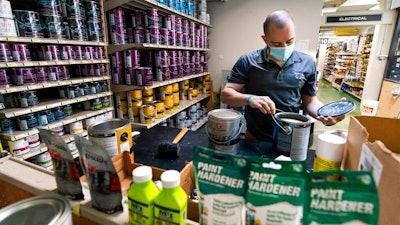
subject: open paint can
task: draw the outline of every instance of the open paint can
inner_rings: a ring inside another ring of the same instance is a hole
[[[304,115],[296,113],[290,112],[281,112],[274,115],[273,117],[275,121],[274,133],[273,140],[273,144],[272,148],[279,153],[288,156],[295,161],[301,161],[306,160],[310,134],[311,125],[312,125],[314,121],[311,117]]]

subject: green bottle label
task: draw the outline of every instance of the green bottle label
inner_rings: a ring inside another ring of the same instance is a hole
[[[132,198],[129,198],[128,204],[129,212],[129,221],[131,224],[135,224],[146,225],[146,224],[151,225],[152,223],[152,214],[153,204],[148,204],[133,200]]]
[[[186,224],[187,213],[186,210],[187,207],[185,207],[181,210],[179,210],[168,208],[155,204],[154,207],[154,217],[155,223],[156,225],[160,225],[181,224]]]

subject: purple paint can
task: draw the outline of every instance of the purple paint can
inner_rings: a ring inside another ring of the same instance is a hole
[[[146,30],[146,43],[160,44],[159,43],[159,28],[157,27],[148,27]]]
[[[35,67],[34,70],[36,77],[38,83],[43,83],[48,81],[49,79],[47,75],[47,70],[46,72],[47,68],[45,67]]]
[[[169,64],[169,54],[167,50],[160,50],[158,53],[158,62],[159,66],[168,66]]]
[[[136,68],[140,67],[140,54],[138,50],[128,50],[124,51],[124,56],[125,68]]]
[[[19,85],[34,84],[36,83],[36,79],[35,77],[33,68],[17,68],[15,69],[14,70],[14,77],[13,81],[15,85]]]
[[[182,54],[182,64],[186,64],[190,62],[191,57],[190,56],[190,51],[183,51]]]
[[[169,30],[166,28],[160,28],[159,31],[160,35],[159,33],[160,37],[160,44],[169,45]]]
[[[175,31],[178,32],[182,32],[182,18],[178,17],[176,17],[175,20]]]
[[[135,69],[138,69],[136,68],[128,67],[130,68],[125,68],[125,84],[130,85],[137,85],[136,78],[136,73]]]
[[[170,79],[170,75],[169,66],[160,66],[160,70],[163,82],[164,81],[166,81]]]
[[[135,43],[144,43],[145,41],[145,31],[143,27],[136,27],[134,30],[135,33],[134,34]]]
[[[111,63],[113,67],[122,66],[122,52],[118,51],[120,52],[114,52],[116,53],[112,54],[111,59]]]
[[[90,46],[86,46],[88,47],[84,47],[84,58],[85,60],[89,60],[94,59],[94,48]]]
[[[185,76],[190,75],[192,74],[191,69],[189,63],[184,63],[182,66],[182,75]]]
[[[49,81],[56,81],[60,79],[60,68],[57,66],[52,66],[54,67],[49,67],[48,70],[48,75]]]
[[[174,66],[178,65],[177,64],[177,51],[170,51],[168,52],[169,56],[169,65]]]
[[[71,46],[61,46],[61,53],[60,55],[62,60],[71,60],[75,59],[74,50],[73,52],[73,47]]]
[[[109,13],[108,18],[109,16],[109,22],[110,26],[119,25],[125,25],[125,13],[123,8],[119,7],[118,8],[112,9]]]
[[[105,64],[97,64],[98,67],[97,68],[99,71],[99,76],[103,76],[107,75],[107,72]],[[97,75],[97,72],[96,73]]]
[[[180,78],[179,77],[179,75],[177,66],[170,65],[172,66],[169,66],[170,75],[170,79]]]
[[[182,46],[187,47],[189,46],[189,38],[187,33],[182,33]]]
[[[94,47],[94,58],[98,60],[104,59],[104,51],[103,47]]]
[[[30,51],[27,44],[15,44],[13,45],[12,46],[12,54],[14,61],[31,61],[32,59],[30,53]]]
[[[124,70],[122,66],[123,65],[119,65],[117,66],[112,68],[112,72],[113,72],[112,74],[113,84],[124,84]]]
[[[149,67],[140,67],[135,69],[136,73],[136,85],[141,86],[151,86],[153,83],[153,76],[152,69]]]
[[[10,46],[8,44],[4,43],[0,43],[0,61],[3,62],[8,62],[13,61],[12,54],[10,50]]]
[[[170,45],[174,46],[177,45],[176,34],[175,30],[169,30],[169,45]]]
[[[182,33],[189,33],[189,21],[186,19],[182,19],[181,21],[182,23],[182,27],[181,25],[182,29]]]
[[[131,27],[127,28],[128,43],[134,43],[134,33],[133,28],[129,28]]]
[[[111,36],[111,43],[116,44],[124,44],[128,43],[128,37],[125,25],[114,25],[112,27],[111,25],[111,30],[110,34]]]
[[[144,28],[144,11],[142,10],[134,10],[132,14],[132,27],[135,28]]]
[[[148,27],[152,26],[159,27],[159,23],[158,10],[156,9],[150,9],[145,11],[145,26]]]
[[[6,88],[7,86],[8,88],[11,83],[10,78],[7,73],[7,70],[5,69],[0,69],[0,87]]]
[[[67,66],[60,66],[59,69],[59,79],[62,80],[68,80],[70,78],[69,71]]]
[[[77,60],[83,60],[84,58],[83,47],[81,46],[75,46],[73,47],[74,55],[74,59]]]
[[[178,32],[177,30],[176,35],[176,44],[174,45],[178,46],[182,46],[182,32]]]

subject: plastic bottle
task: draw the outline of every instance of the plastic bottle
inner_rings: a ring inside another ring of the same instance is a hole
[[[188,196],[180,185],[180,175],[178,171],[174,170],[168,170],[163,172],[161,176],[162,188],[159,194],[154,201],[154,220],[155,224],[159,225],[176,224],[182,225],[186,225],[187,221],[187,214]]]
[[[152,225],[154,221],[153,214],[154,200],[159,193],[159,190],[152,180],[152,171],[151,167],[147,166],[139,166],[133,170],[132,174],[133,178],[133,183],[128,191],[128,201],[129,217],[129,221],[131,224],[144,225]]]

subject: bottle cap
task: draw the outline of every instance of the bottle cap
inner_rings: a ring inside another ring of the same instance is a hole
[[[176,170],[167,170],[161,174],[161,180],[163,188],[174,188],[180,185],[180,175],[178,171]]]
[[[152,170],[150,166],[140,166],[136,168],[132,171],[133,182],[136,183],[143,183],[148,181],[152,179]]]

